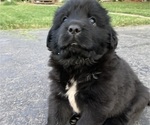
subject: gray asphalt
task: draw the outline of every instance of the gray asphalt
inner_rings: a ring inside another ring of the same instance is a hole
[[[48,108],[47,101],[49,93],[49,87],[48,72],[50,69],[47,65],[48,60],[50,52],[46,49],[46,37],[49,29],[39,29],[37,30],[24,30],[0,31],[0,125],[45,125],[47,117],[47,110]],[[146,26],[130,27],[118,28],[114,28],[118,31],[119,44],[117,50],[118,55],[119,55],[128,61],[131,66],[145,85],[150,88],[150,25]],[[144,111],[139,122],[136,123],[136,125],[150,125],[150,107],[147,107]]]

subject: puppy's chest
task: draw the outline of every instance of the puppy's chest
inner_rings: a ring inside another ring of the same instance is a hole
[[[77,104],[76,97],[78,92],[77,87],[77,81],[73,80],[75,79],[73,77],[67,84],[65,90],[66,88],[66,95],[70,104],[70,105],[72,108],[74,112],[79,113],[80,113],[80,111]]]

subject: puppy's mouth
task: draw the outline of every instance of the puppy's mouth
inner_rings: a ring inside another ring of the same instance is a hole
[[[60,51],[67,51],[71,53],[77,53],[78,54],[82,51],[91,51],[85,47],[82,45],[81,45],[76,41],[71,41],[71,42],[67,44],[60,47]]]
[[[70,46],[78,46],[78,43],[74,42],[70,44],[72,45]]]
[[[66,49],[70,47],[73,47],[71,48],[75,47],[84,48],[76,41],[71,41],[66,44],[60,47],[62,49]]]
[[[60,49],[60,51],[59,55],[61,59],[65,59],[76,58],[81,58],[86,59],[93,58],[95,60],[99,60],[97,59],[101,58],[102,55],[96,54],[96,52],[92,49],[87,49],[83,47],[77,43],[73,43],[69,44],[70,45],[64,47]]]
[[[60,40],[59,48],[57,56],[59,59],[60,60],[68,60],[70,62],[71,59],[73,61],[72,64],[72,65],[76,63],[76,64],[80,64],[80,62],[87,62],[91,63],[95,61],[100,59],[102,56],[102,55],[97,53],[95,49],[93,47],[91,43],[89,46],[88,42],[84,41],[82,41],[78,39],[71,38],[71,39]],[[91,42],[92,44],[92,41]]]
[[[82,44],[82,42],[80,41],[76,41],[72,40],[74,41],[69,41],[67,42],[69,43],[63,42],[67,44],[60,45],[63,45],[58,47],[60,47],[58,51],[60,52],[56,55],[56,59],[60,62],[59,63],[66,67],[78,65],[79,67],[84,65],[88,65],[87,66],[95,64],[97,61],[98,60],[104,55],[102,54],[97,53],[95,49],[92,47],[85,46],[88,44]]]
[[[90,51],[86,49],[81,46],[77,43],[72,43],[67,46],[62,47],[60,50],[60,54],[65,55],[63,54],[73,56],[77,55],[75,56],[80,56],[84,53],[86,52],[87,53]]]

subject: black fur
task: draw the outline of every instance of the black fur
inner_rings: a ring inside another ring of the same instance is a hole
[[[55,15],[52,28],[49,32],[47,40],[47,46],[51,53],[49,64],[52,68],[52,70],[49,77],[52,81],[51,88],[51,94],[49,98],[49,108],[48,121],[47,125],[70,125],[69,121],[74,113],[65,94],[66,92],[66,85],[73,77],[77,82],[77,92],[76,99],[77,105],[80,110],[80,119],[76,123],[76,125],[133,125],[133,122],[137,119],[139,115],[148,104],[149,100],[149,95],[148,90],[139,80],[128,64],[115,53],[118,41],[116,35],[116,33],[110,24],[110,20],[105,9],[100,6],[95,0],[69,0],[65,5],[58,9]]]

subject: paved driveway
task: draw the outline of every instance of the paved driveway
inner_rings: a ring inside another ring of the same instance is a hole
[[[46,43],[46,37],[49,29],[40,29],[38,30],[22,30],[4,31],[0,31],[0,125],[45,125],[47,117],[47,100],[49,93],[49,82],[47,78],[48,76],[48,72],[50,69],[47,65],[49,54],[50,54],[45,47]],[[117,51],[119,55],[127,60],[133,68],[143,83],[150,88],[150,26],[141,26],[139,27],[134,27],[116,28],[117,32],[118,30],[119,43]],[[141,118],[140,123],[137,123],[137,125],[150,125],[150,107],[146,108]]]

